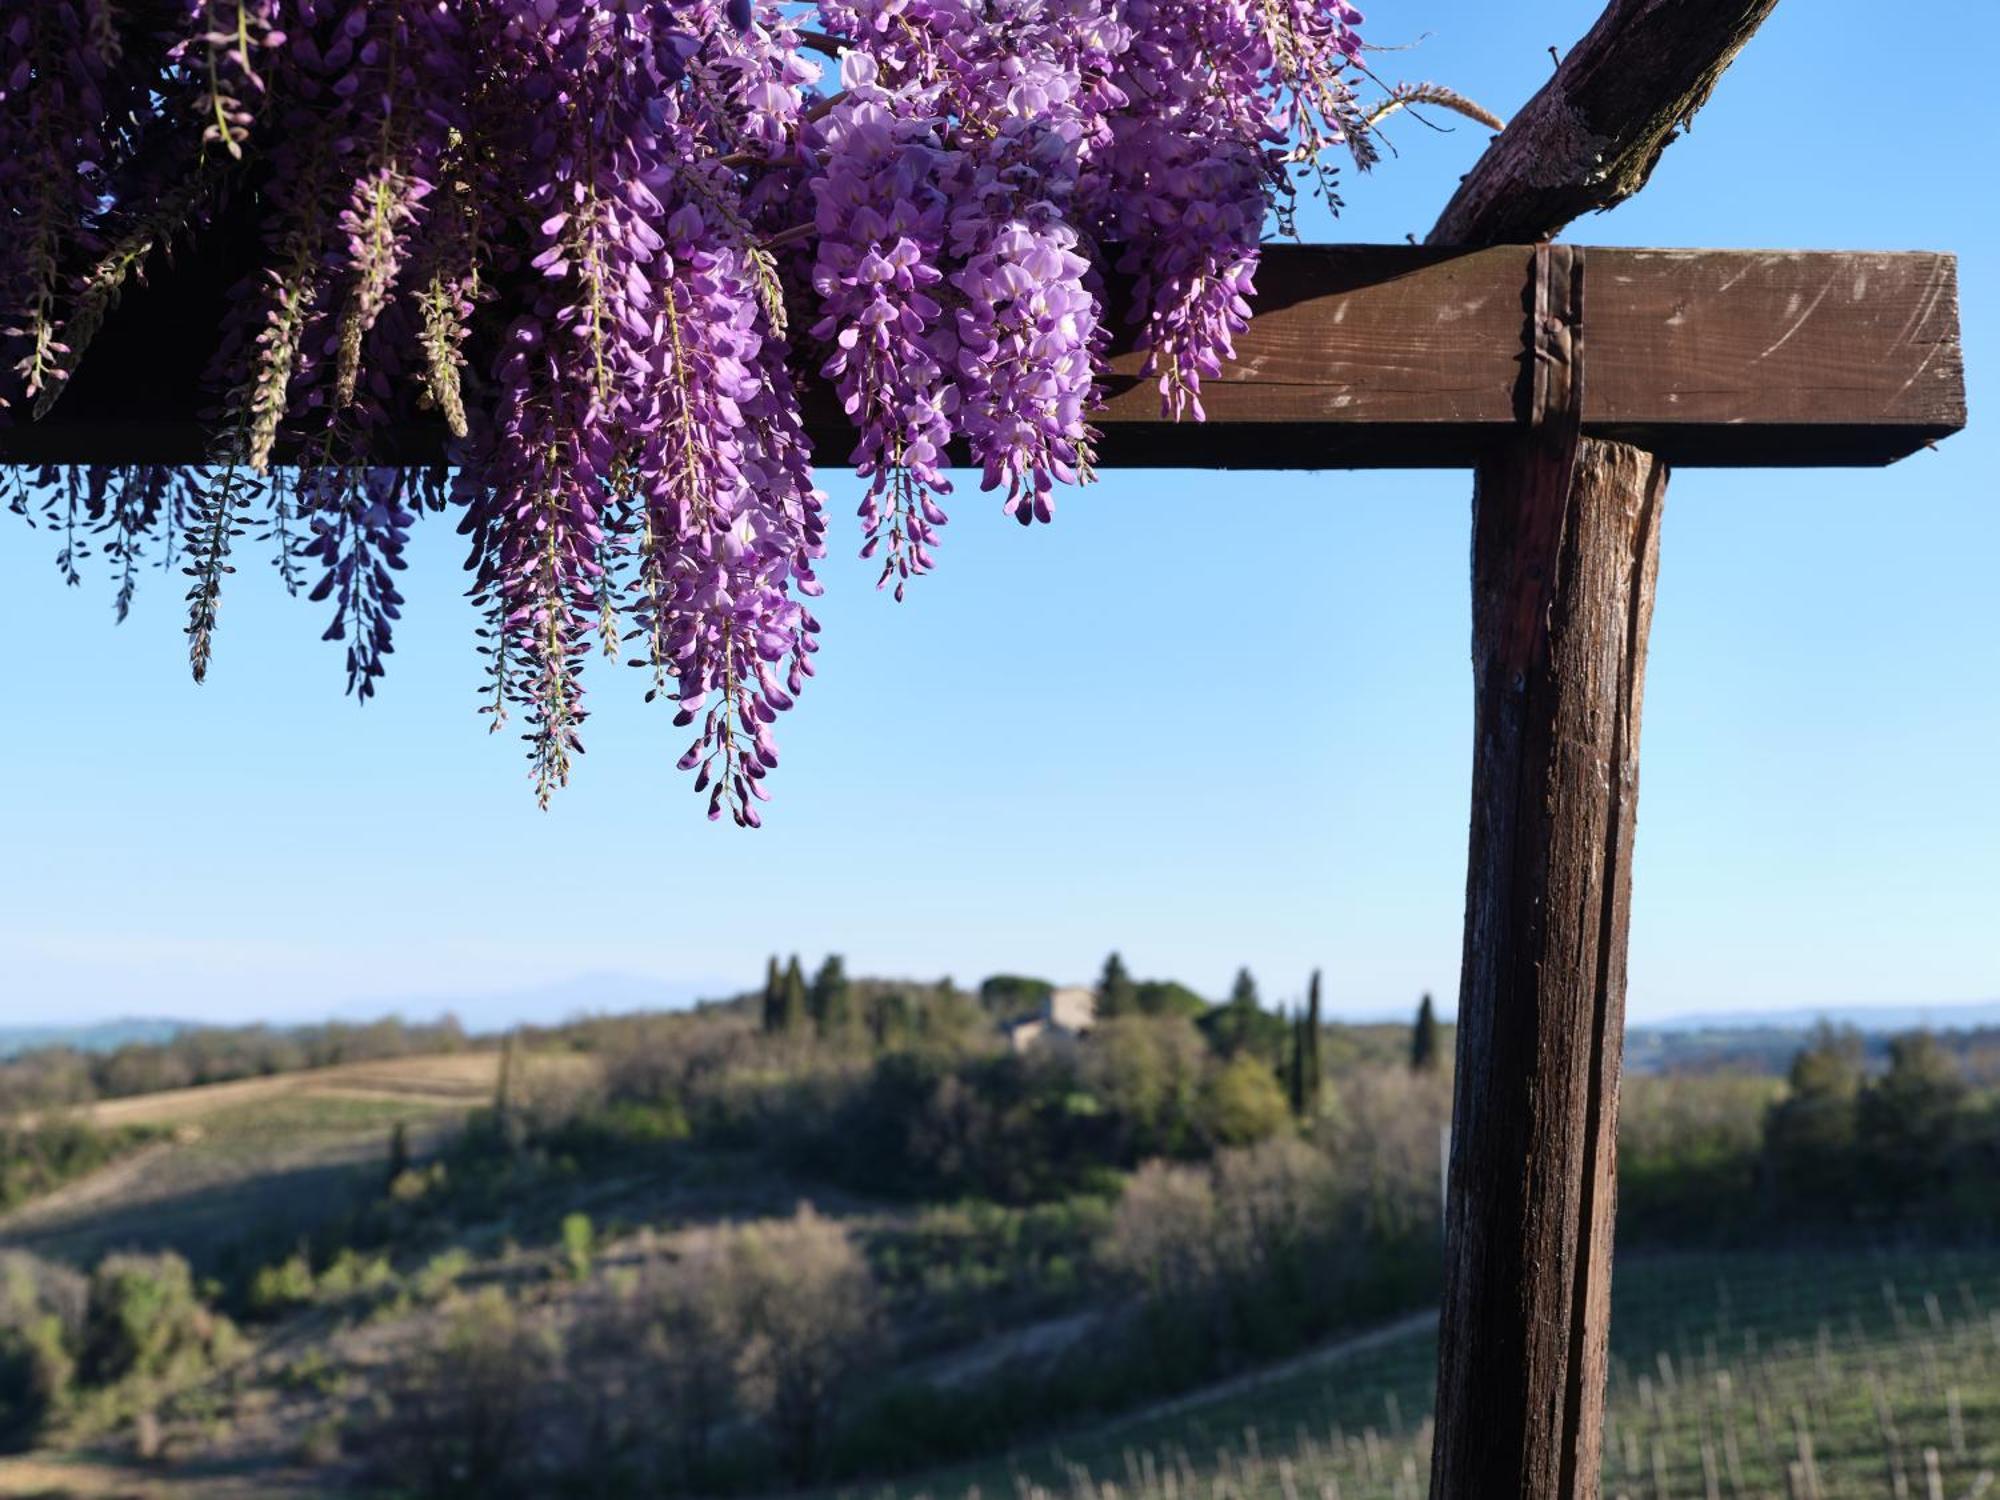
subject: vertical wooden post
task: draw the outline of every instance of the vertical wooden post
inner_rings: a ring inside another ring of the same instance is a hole
[[[1474,632],[1477,731],[1436,1431],[1432,1500],[1590,1500],[1598,1491],[1615,1189],[1615,1143],[1643,675],[1667,468],[1657,457],[1627,445],[1579,438],[1534,429],[1480,466],[1475,493]]]

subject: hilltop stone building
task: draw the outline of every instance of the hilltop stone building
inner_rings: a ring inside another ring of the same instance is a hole
[[[1071,986],[1054,989],[1033,1013],[1005,1024],[1003,1029],[1014,1051],[1022,1052],[1050,1038],[1079,1036],[1089,1031],[1094,1024],[1096,1012],[1096,992],[1089,987]]]

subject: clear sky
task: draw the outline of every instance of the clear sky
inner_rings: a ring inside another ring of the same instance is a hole
[[[1123,472],[1061,500],[1055,525],[1022,532],[967,485],[932,576],[897,608],[852,557],[855,481],[836,475],[821,674],[781,730],[785,756],[761,833],[713,825],[672,763],[682,747],[665,714],[640,705],[638,673],[596,665],[588,758],[551,813],[537,812],[514,741],[483,734],[458,537],[434,522],[419,528],[408,610],[382,696],[357,710],[316,606],[286,599],[261,564],[231,580],[209,685],[187,681],[179,575],[155,575],[121,630],[101,582],[66,591],[51,564],[57,541],[0,517],[0,636],[12,643],[0,779],[0,1022],[64,1021],[131,1013],[250,1019],[494,996],[478,1016],[748,984],[772,949],[845,952],[851,971],[971,979],[1002,968],[1086,981],[1115,946],[1135,969],[1220,993],[1240,963],[1283,999],[1323,965],[1337,1014],[1404,1013],[1426,989],[1450,1005],[1458,973],[1470,744],[1467,475],[1456,472],[1252,476]],[[2000,9],[1981,0],[1933,0],[1917,26],[1826,0],[1785,0],[1637,201],[1569,233],[1579,243],[1956,250],[1961,258],[1972,430],[1891,470],[1686,471],[1671,484],[1647,696],[1630,981],[1633,1015],[1828,1004],[1944,1004],[2000,997],[2000,435],[1990,408],[2000,356],[2000,227],[1993,204]],[[1387,76],[1442,81],[1510,113],[1598,13],[1599,0],[1414,0],[1371,7],[1371,40],[1422,45],[1377,59]],[[1440,136],[1404,119],[1391,137],[1401,156],[1347,185],[1348,213],[1314,237],[1390,241],[1423,232],[1486,138],[1474,125]]]

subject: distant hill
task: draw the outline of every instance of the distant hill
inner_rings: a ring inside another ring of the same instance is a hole
[[[2000,1027],[2000,999],[1956,1004],[1800,1007],[1787,1009],[1699,1012],[1646,1023],[1643,1030],[1676,1032],[1720,1030],[1808,1032],[1823,1019],[1867,1033],[1891,1033],[1921,1028],[1943,1031]]]
[[[109,1051],[132,1042],[159,1043],[191,1030],[261,1026],[285,1031],[330,1023],[363,1024],[393,1016],[412,1023],[428,1022],[450,1014],[472,1034],[496,1034],[516,1025],[554,1025],[583,1016],[688,1008],[705,998],[741,994],[742,981],[715,977],[693,980],[671,980],[604,971],[512,990],[360,997],[345,1002],[309,1005],[277,1003],[266,1010],[197,1019],[128,1017],[70,1025],[0,1025],[0,1060],[43,1047],[70,1046],[89,1052]]]
[[[1992,1034],[2000,1029],[2000,1002],[1951,1006],[1849,1007],[1692,1015],[1627,1027],[1624,1066],[1633,1073],[1665,1073],[1727,1068],[1783,1075],[1807,1035],[1824,1020],[1862,1033],[1865,1053],[1876,1062],[1887,1056],[1888,1040],[1898,1033],[1924,1028],[1938,1033],[1963,1057],[1969,1049],[1991,1051]]]
[[[78,1025],[0,1026],[0,1058],[12,1057],[29,1050],[60,1046],[72,1047],[84,1052],[106,1052],[131,1043],[155,1043],[167,1041],[184,1031],[196,1028],[199,1023],[175,1019],[130,1017]]]

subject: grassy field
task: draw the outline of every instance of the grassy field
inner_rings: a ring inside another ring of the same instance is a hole
[[[498,1052],[464,1052],[357,1063],[100,1101],[84,1107],[79,1113],[96,1125],[171,1125],[269,1101],[302,1097],[404,1097],[433,1102],[479,1103],[493,1096],[499,1062]]]
[[[201,1266],[242,1239],[249,1225],[300,1233],[346,1203],[346,1189],[385,1163],[391,1132],[401,1124],[420,1150],[457,1126],[470,1109],[490,1100],[497,1071],[497,1053],[465,1053],[357,1064],[100,1102],[81,1112],[99,1126],[147,1126],[170,1134],[95,1174],[0,1216],[0,1249],[22,1249],[82,1266],[111,1248],[175,1249]]]
[[[2000,1464],[2000,1253],[1972,1254],[1695,1255],[1635,1258],[1618,1267],[1603,1493],[1632,1500],[1756,1496],[1944,1500],[1992,1494]],[[1427,1490],[1435,1333],[1426,1326],[1260,1383],[1238,1383],[1219,1399],[1185,1401],[992,1460],[885,1486],[846,1490],[856,1500],[951,1500],[1048,1493],[1136,1500],[1418,1500]]]

